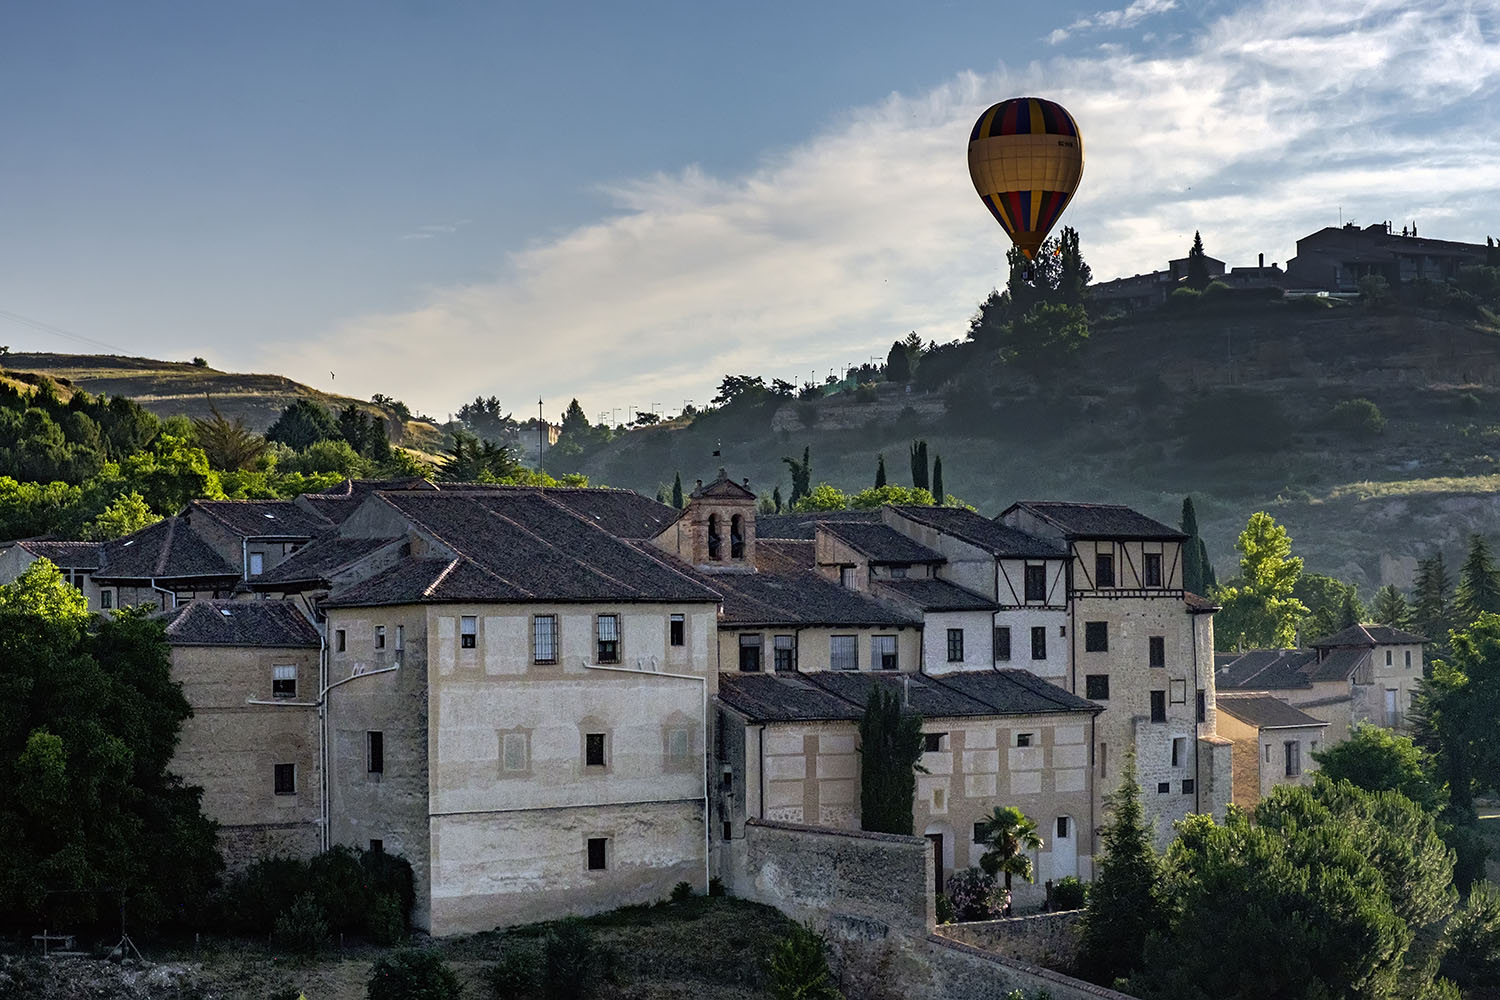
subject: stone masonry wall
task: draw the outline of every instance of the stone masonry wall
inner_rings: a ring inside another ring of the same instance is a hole
[[[1028,995],[1044,991],[1054,1000],[1133,1000],[1128,995],[1048,970],[1013,960],[935,934],[927,937],[921,958],[930,975],[929,980],[906,995],[946,1000],[1003,1000],[1011,990],[1021,989]]]
[[[1073,968],[1076,964],[1079,946],[1079,927],[1084,910],[1073,910],[1006,919],[940,925],[935,931],[937,935],[1008,959],[1049,968]]]

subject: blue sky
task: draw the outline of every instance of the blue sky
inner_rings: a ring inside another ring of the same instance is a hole
[[[179,359],[202,354],[220,369],[273,371],[359,397],[383,391],[439,418],[480,392],[528,414],[540,393],[553,417],[576,395],[590,412],[706,400],[725,371],[798,379],[880,353],[911,329],[938,341],[961,336],[975,305],[999,279],[1006,243],[967,180],[965,146],[972,119],[993,101],[1027,92],[1061,100],[1081,123],[1088,158],[1081,189],[1068,213],[1098,280],[1157,267],[1201,230],[1210,253],[1234,263],[1287,260],[1297,237],[1339,219],[1417,221],[1424,235],[1477,241],[1500,231],[1500,2],[1130,2],[1114,7],[1074,3],[445,4],[439,3],[57,3],[0,5],[0,310],[138,354]],[[0,315],[0,340],[14,349],[96,349]]]

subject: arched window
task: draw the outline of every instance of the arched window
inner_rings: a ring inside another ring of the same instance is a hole
[[[717,515],[711,514],[708,519],[708,555],[711,560],[721,560],[721,542],[719,530],[719,521]]]
[[[731,559],[743,559],[745,554],[745,542],[743,530],[743,518],[737,514],[731,517]]]

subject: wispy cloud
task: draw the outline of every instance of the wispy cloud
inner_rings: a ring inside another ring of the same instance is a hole
[[[403,234],[399,238],[403,240],[425,240],[455,233],[462,227],[469,224],[471,220],[463,219],[450,223],[427,224],[418,227],[413,231]]]
[[[1131,27],[1147,17],[1168,12],[1178,7],[1176,0],[1134,0],[1126,8],[1100,11],[1077,20],[1066,28],[1055,29],[1048,36],[1048,41],[1056,45],[1078,32],[1096,29],[1115,30]]]
[[[964,73],[930,92],[853,110],[828,130],[734,178],[694,169],[618,182],[607,190],[617,214],[515,253],[491,280],[432,290],[417,309],[350,319],[321,337],[273,346],[279,361],[310,372],[337,366],[341,388],[402,392],[412,404],[439,414],[479,392],[516,400],[546,394],[551,413],[577,395],[588,410],[705,398],[723,372],[747,372],[794,379],[880,353],[910,330],[939,341],[961,336],[974,306],[1003,276],[1005,239],[973,194],[963,153],[974,115],[999,96],[1043,92],[1071,109],[1084,132],[1088,165],[1069,215],[1098,280],[1149,270],[1183,253],[1197,228],[1212,254],[1235,264],[1288,259],[1295,239],[1338,218],[1418,220],[1424,233],[1469,240],[1500,231],[1500,1],[1438,0],[1414,10],[1406,0],[1275,0],[1209,21],[1168,53],[1113,49],[986,75]]]

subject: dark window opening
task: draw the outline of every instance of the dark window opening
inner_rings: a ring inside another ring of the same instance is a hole
[[[468,649],[476,648],[477,640],[477,616],[461,616],[460,622],[461,648]]]
[[[606,869],[606,852],[607,838],[589,838],[587,842],[587,862],[588,870],[595,871]]]
[[[1161,636],[1152,636],[1148,638],[1149,660],[1149,666],[1153,668],[1165,668],[1165,639]]]
[[[383,839],[371,839],[369,842],[369,853],[374,854],[379,854],[383,853]]]
[[[1109,554],[1097,554],[1095,562],[1095,584],[1097,588],[1111,588],[1115,587],[1114,563],[1113,556]]]
[[[1143,558],[1143,566],[1144,586],[1152,588],[1159,588],[1163,586],[1162,555],[1153,553],[1146,553]]]
[[[1016,747],[1021,748],[1030,747],[1032,743],[1033,734],[1029,733],[1018,733],[1016,736]]]
[[[709,559],[714,560],[721,560],[721,541],[719,531],[719,523],[717,515],[710,515],[708,519],[708,533],[707,542]]]
[[[722,823],[722,839],[726,841],[732,839],[732,824],[729,820]]]
[[[1068,817],[1058,817],[1056,823],[1056,837],[1062,839],[1068,838],[1069,834],[1069,821]]]
[[[337,629],[335,632],[335,645],[337,653],[346,651],[346,631],[343,629]]]
[[[774,670],[779,671],[791,671],[795,669],[795,641],[792,635],[779,635],[774,637]]]
[[[1182,782],[1182,794],[1192,794],[1195,790],[1195,781],[1192,779],[1184,779]]]
[[[367,731],[367,739],[368,761],[367,766],[368,772],[374,774],[382,774],[384,769],[383,738],[383,731]]]
[[[1046,626],[1036,626],[1031,628],[1031,654],[1033,660],[1045,660],[1047,656]]]
[[[874,669],[883,670],[898,670],[898,664],[897,636],[876,636],[872,637],[872,657]]]
[[[1156,723],[1166,722],[1166,692],[1162,690],[1152,690],[1150,696],[1151,722]]]
[[[939,733],[924,733],[924,752],[940,752],[942,749],[942,741],[945,734]]]
[[[993,632],[994,658],[996,662],[1008,662],[1011,658],[1011,631],[1009,627],[996,627]]]
[[[375,626],[374,641],[374,649],[381,650],[385,648],[386,640],[386,632],[384,624]]]
[[[1196,693],[1196,712],[1197,722],[1201,723],[1206,722],[1206,692],[1202,689],[1198,689]]]
[[[1158,782],[1157,789],[1158,794],[1166,794],[1170,793],[1170,782]]]
[[[288,763],[274,765],[273,779],[274,783],[274,795],[296,795],[295,764]]]
[[[731,559],[744,559],[745,541],[743,530],[743,521],[741,515],[732,515],[731,520],[730,538],[731,542]]]
[[[605,733],[587,733],[585,737],[585,760],[586,766],[596,766],[601,767],[605,766]]]
[[[1026,565],[1024,572],[1024,600],[1028,603],[1045,602],[1047,597],[1046,576],[1046,565]]]
[[[1086,676],[1086,688],[1085,697],[1091,700],[1108,700],[1110,696],[1109,676],[1105,674],[1091,674]]]
[[[1108,652],[1108,627],[1106,622],[1085,622],[1085,652]]]
[[[739,640],[739,670],[745,672],[760,672],[762,668],[762,639],[760,635],[740,635]]]
[[[949,628],[947,632],[947,662],[962,662],[964,658],[964,633],[962,629]]]
[[[684,615],[680,614],[673,614],[670,619],[669,634],[669,640],[671,646],[679,647],[684,645],[685,621]]]

